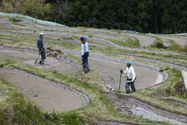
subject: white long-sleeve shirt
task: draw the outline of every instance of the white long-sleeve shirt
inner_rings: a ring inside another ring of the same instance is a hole
[[[86,41],[86,43],[81,45],[81,54],[83,57],[84,53],[89,52],[88,43]]]
[[[135,71],[133,67],[131,65],[129,69],[127,66],[126,71],[122,72],[126,74],[127,74],[127,78],[129,79],[133,79],[130,81],[134,81],[136,77]]]

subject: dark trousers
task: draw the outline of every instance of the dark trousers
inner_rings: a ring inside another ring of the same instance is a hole
[[[86,52],[85,54],[84,52],[83,59],[82,63],[84,70],[88,71],[89,70],[88,66],[88,62],[89,52]]]
[[[127,78],[126,85],[125,84],[126,93],[130,93],[130,90],[129,85],[131,85],[131,89],[134,91],[136,91],[134,84],[134,80],[132,83],[130,82],[131,83],[127,82],[127,81],[131,81],[132,79],[129,79]]]
[[[43,63],[45,60],[46,58],[45,49],[44,47],[41,53],[41,62]]]

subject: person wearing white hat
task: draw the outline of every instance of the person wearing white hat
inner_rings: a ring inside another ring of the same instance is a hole
[[[45,49],[43,43],[44,32],[43,34],[42,31],[39,35],[39,37],[37,41],[37,45],[39,53],[40,55],[41,53],[41,62],[40,60],[39,64],[44,64],[44,62],[46,58]]]
[[[121,70],[121,73],[127,74],[127,78],[126,85],[125,84],[126,93],[130,93],[129,85],[131,85],[131,89],[134,91],[136,91],[136,90],[134,83],[135,79],[136,81],[136,76],[134,68],[133,69],[132,64],[129,60],[127,63],[126,61],[127,66],[126,71]]]

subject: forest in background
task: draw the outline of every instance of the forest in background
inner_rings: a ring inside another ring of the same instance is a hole
[[[155,33],[179,33],[186,32],[187,28],[187,0],[0,0],[0,10],[3,12],[14,13],[18,13],[34,17],[41,19],[55,22],[67,25],[72,27],[77,26],[91,27],[113,29],[126,30],[131,30],[139,32],[148,33],[148,32]]]

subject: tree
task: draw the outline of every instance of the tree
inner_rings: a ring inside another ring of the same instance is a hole
[[[144,28],[147,28],[149,25],[149,20],[151,16],[149,12],[150,7],[149,9],[149,7],[150,3],[151,2],[142,0],[140,1],[142,2],[138,1],[137,10],[137,16],[138,26],[140,27],[140,31],[143,32],[143,28],[145,30]]]
[[[45,4],[45,0],[3,0],[2,2],[2,6],[1,11],[11,13],[18,13],[31,16],[35,17],[37,15],[44,15],[44,13],[49,12],[50,12],[50,6],[49,4]]]

